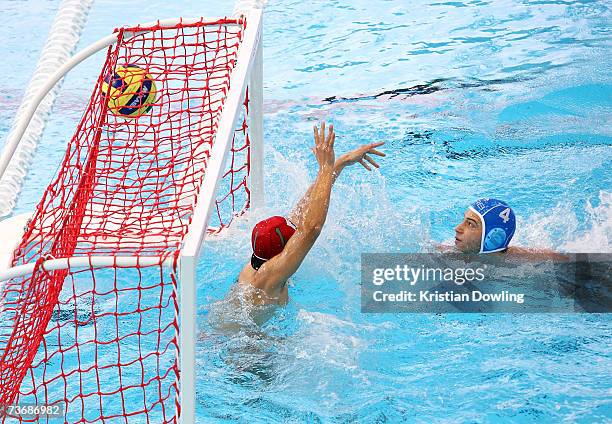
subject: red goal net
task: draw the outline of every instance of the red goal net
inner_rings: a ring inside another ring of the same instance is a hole
[[[205,179],[217,128],[247,22],[242,18],[166,26],[124,28],[117,30],[118,42],[109,47],[105,62],[86,109],[54,180],[47,187],[14,257],[13,266],[36,263],[33,274],[0,283],[0,404],[61,405],[67,422],[177,422],[179,410],[177,259],[203,185],[214,183]],[[225,173],[219,183],[210,231],[218,231],[248,207],[249,141],[247,88],[231,145]],[[129,81],[112,79],[119,68],[131,66],[154,82],[154,97],[144,82],[135,92]],[[88,267],[48,270],[41,266],[44,260],[84,256],[90,261]],[[126,114],[117,113],[107,82],[138,103]],[[4,421],[46,422],[48,418],[22,415],[15,417],[0,417]],[[94,257],[115,257],[112,267],[96,265]],[[138,257],[136,267],[121,266],[121,257]]]

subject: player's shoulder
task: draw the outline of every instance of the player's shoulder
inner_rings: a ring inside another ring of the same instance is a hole
[[[257,288],[271,292],[273,292],[281,288],[286,284],[286,280],[280,272],[273,268],[272,269],[268,269],[262,266],[253,276],[251,280],[251,284]]]
[[[530,260],[550,260],[562,262],[566,262],[570,259],[568,255],[549,249],[545,248],[527,248],[525,247],[509,246],[506,254],[523,259]]]

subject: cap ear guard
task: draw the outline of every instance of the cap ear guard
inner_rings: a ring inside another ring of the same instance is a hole
[[[267,261],[258,257],[254,254],[252,254],[251,259],[251,265],[253,269],[257,270]]]
[[[503,228],[496,227],[489,231],[486,235],[482,244],[481,249],[483,253],[495,251],[500,248],[505,249],[507,235]]]

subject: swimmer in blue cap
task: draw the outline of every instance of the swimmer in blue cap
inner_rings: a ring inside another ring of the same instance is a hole
[[[465,212],[463,221],[455,227],[455,245],[462,253],[507,253],[516,254],[534,259],[544,259],[548,258],[564,260],[565,256],[551,250],[545,249],[536,250],[524,248],[508,247],[516,228],[516,218],[513,210],[506,202],[491,198],[481,198],[472,203]]]
[[[482,198],[470,205],[464,216],[464,220],[455,228],[455,244],[458,249],[465,253],[490,253],[506,251],[516,229],[516,221],[514,213],[510,206],[506,203],[500,200],[489,198]]]

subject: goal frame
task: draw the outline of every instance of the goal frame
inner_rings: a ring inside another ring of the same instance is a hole
[[[249,184],[251,192],[251,207],[259,207],[263,202],[263,127],[262,123],[263,111],[263,61],[261,37],[262,29],[262,10],[257,9],[246,13],[247,23],[244,37],[237,56],[236,65],[230,77],[230,86],[220,119],[206,174],[208,182],[202,185],[197,198],[201,200],[196,204],[190,226],[184,239],[179,258],[179,308],[180,312],[179,351],[181,423],[195,423],[195,410],[196,374],[195,359],[197,335],[197,265],[215,201],[215,194],[224,169],[243,99],[248,85],[252,86],[249,91],[250,147],[250,161]]]
[[[215,194],[221,179],[233,138],[235,128],[248,86],[249,108],[249,137],[250,143],[248,185],[250,192],[250,208],[258,208],[264,204],[263,170],[263,50],[261,39],[263,25],[261,9],[252,9],[240,13],[246,18],[244,37],[237,53],[236,64],[230,76],[230,85],[220,117],[210,158],[206,171],[206,183],[200,187],[192,218],[177,259],[178,271],[179,355],[178,359],[179,379],[179,409],[176,413],[180,423],[195,423],[197,369],[195,363],[197,332],[197,266],[209,224],[211,213],[215,206]],[[117,42],[117,32],[88,46],[76,54],[53,74],[34,97],[28,108],[23,111],[0,156],[0,179],[2,178],[38,106],[57,83],[71,70],[87,58]],[[46,270],[113,267],[119,265],[123,267],[147,267],[161,264],[166,267],[174,267],[175,259],[171,257],[105,256],[82,256],[45,260],[40,266]],[[0,269],[0,283],[13,278],[32,274],[36,264],[27,264],[6,269]],[[175,18],[144,24],[140,26],[170,26],[213,20],[204,18],[187,19]],[[10,226],[17,216],[0,221],[0,225]],[[148,32],[134,30],[134,35]]]

